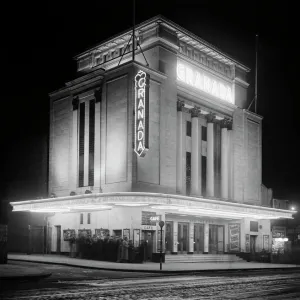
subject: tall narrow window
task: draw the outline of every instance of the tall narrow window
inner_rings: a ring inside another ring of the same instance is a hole
[[[83,213],[80,213],[80,224],[83,224]]]
[[[186,126],[186,136],[187,136],[191,137],[191,133],[192,129],[191,122],[189,121],[187,121]]]
[[[90,102],[89,111],[89,157],[88,176],[88,184],[89,186],[93,186],[94,184],[94,160],[95,140],[95,100],[91,100]]]
[[[91,213],[88,213],[87,216],[87,224],[91,224]]]
[[[202,139],[203,141],[207,141],[207,127],[203,126],[201,126],[202,132]]]
[[[190,195],[191,187],[191,152],[186,152],[186,194],[189,195]]]
[[[201,179],[202,191],[202,195],[205,196],[206,194],[206,175],[207,163],[206,156],[201,156],[201,167],[202,165],[201,170]]]
[[[79,173],[78,183],[79,187],[83,187],[84,185],[84,142],[85,122],[85,103],[80,103],[79,122]]]

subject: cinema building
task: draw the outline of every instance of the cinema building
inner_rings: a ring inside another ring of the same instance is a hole
[[[108,232],[112,236],[128,236],[136,247],[145,240],[152,254],[159,252],[160,236],[158,220],[164,221],[163,234],[163,249],[167,254],[216,254],[270,250],[272,242],[270,220],[292,218],[292,211],[271,208],[262,206],[261,188],[262,184],[262,117],[248,110],[249,102],[247,95],[247,75],[249,68],[173,22],[159,16],[136,26],[135,60],[131,60],[133,47],[130,30],[116,36],[77,56],[78,78],[66,83],[64,87],[50,94],[49,198],[11,203],[14,211],[28,211],[45,214],[52,252],[69,252],[69,243],[62,238],[65,229],[88,230],[93,234],[102,235]]]

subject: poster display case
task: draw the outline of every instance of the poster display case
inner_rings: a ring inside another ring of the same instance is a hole
[[[240,224],[236,223],[234,224],[230,224],[228,225],[229,237],[229,243],[228,247],[229,252],[239,252],[240,250]]]

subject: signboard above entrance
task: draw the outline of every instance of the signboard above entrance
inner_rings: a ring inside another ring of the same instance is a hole
[[[149,75],[143,71],[139,70],[135,77],[135,128],[134,151],[141,157],[145,156],[146,152],[149,148],[149,88]]]
[[[142,225],[146,225],[155,226],[157,222],[159,222],[161,220],[161,216],[156,214],[155,212],[143,211],[142,212]]]
[[[182,62],[183,61],[177,61],[177,79],[189,85],[206,93],[216,97],[224,101],[234,104],[234,99],[231,86],[227,82],[223,82],[201,70],[201,71],[194,68],[189,65]]]

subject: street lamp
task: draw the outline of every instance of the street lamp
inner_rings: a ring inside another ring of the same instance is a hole
[[[160,239],[161,237],[160,242],[160,270],[162,270],[162,241],[163,237],[162,234],[162,230],[164,226],[164,221],[160,221],[159,224],[161,233],[160,234]]]

